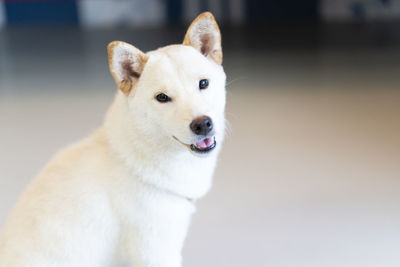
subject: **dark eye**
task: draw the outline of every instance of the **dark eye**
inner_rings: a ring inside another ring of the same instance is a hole
[[[210,82],[206,79],[203,79],[199,81],[199,89],[206,89],[208,87],[209,83]]]
[[[171,98],[165,94],[163,93],[161,93],[156,96],[156,100],[162,103],[168,102],[171,101]]]

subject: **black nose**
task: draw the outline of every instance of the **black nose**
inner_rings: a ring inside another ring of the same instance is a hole
[[[200,116],[192,121],[190,125],[190,129],[197,135],[207,135],[213,128],[213,124],[211,118],[207,116]]]

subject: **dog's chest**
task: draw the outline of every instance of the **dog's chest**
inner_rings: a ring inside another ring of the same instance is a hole
[[[116,255],[116,259],[123,259],[127,258],[129,253],[136,250],[144,242],[152,246],[151,252],[159,246],[160,254],[172,248],[177,251],[181,249],[186,236],[191,216],[195,209],[193,204],[185,199],[165,193],[161,193],[156,189],[149,185],[137,182],[135,188],[130,195],[118,198],[116,204],[119,210],[120,230],[118,246],[117,250],[120,255]]]

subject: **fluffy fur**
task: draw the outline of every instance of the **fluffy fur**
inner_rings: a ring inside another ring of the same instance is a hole
[[[221,65],[222,53],[218,27],[211,13],[203,13],[193,23],[189,29],[183,45],[171,45],[145,54],[131,45],[121,42],[114,42],[109,45],[110,70],[120,89],[106,116],[104,124],[89,137],[59,152],[32,182],[20,198],[13,210],[0,237],[0,266],[15,267],[72,266],[86,267],[115,266],[124,261],[134,267],[181,267],[181,251],[191,216],[195,209],[192,201],[201,197],[209,190],[217,158],[224,135],[225,74]],[[201,156],[190,150],[189,145],[198,141],[188,126],[192,120],[203,115],[211,117],[214,123],[214,133],[217,146],[213,151]],[[160,103],[154,97],[161,92],[171,97],[172,102]],[[200,79],[209,79],[209,88],[199,91],[198,84]]]

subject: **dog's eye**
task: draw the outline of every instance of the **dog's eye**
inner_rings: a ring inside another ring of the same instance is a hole
[[[205,89],[208,87],[209,83],[210,82],[206,79],[203,79],[199,81],[199,88],[200,90]]]
[[[156,100],[162,103],[168,102],[171,101],[171,98],[165,94],[163,93],[161,93],[156,96]]]

